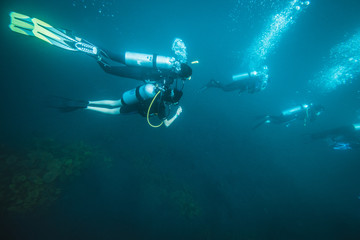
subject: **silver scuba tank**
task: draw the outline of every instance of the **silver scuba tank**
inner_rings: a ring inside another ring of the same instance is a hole
[[[301,111],[303,107],[302,106],[298,106],[296,107],[282,111],[282,115],[286,116],[295,114]]]
[[[125,55],[125,64],[131,66],[139,66],[152,68],[165,69],[171,69],[173,66],[174,61],[175,63],[175,58],[172,57],[162,56],[154,54],[135,53],[133,52],[126,52]]]
[[[121,101],[122,101],[122,104],[126,105],[130,105],[138,103],[138,102],[147,100],[153,98],[156,94],[156,86],[153,84],[149,84],[151,83],[143,85],[142,85],[130,90],[123,93]]]
[[[249,73],[240,73],[242,74],[233,75],[232,78],[233,81],[237,81],[247,79],[250,77]]]
[[[259,73],[257,71],[254,71],[250,72],[248,74],[248,72],[235,75],[232,76],[232,80],[235,81],[244,80],[250,78],[254,78],[259,76]]]

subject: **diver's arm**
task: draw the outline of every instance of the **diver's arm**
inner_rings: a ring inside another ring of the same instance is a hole
[[[176,114],[170,119],[169,120],[167,119],[164,120],[164,125],[167,127],[169,127],[181,113],[182,111],[182,109],[180,105],[179,108],[177,110]]]
[[[226,92],[229,92],[239,90],[237,91],[242,92],[246,91],[247,87],[247,81],[238,80],[229,83],[225,85],[221,85],[221,89]]]
[[[220,82],[213,79],[211,79],[206,85],[202,87],[199,91],[202,92],[208,89],[209,88],[220,88],[221,90],[222,86]]]

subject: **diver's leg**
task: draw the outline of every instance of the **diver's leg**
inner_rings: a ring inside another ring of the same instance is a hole
[[[268,124],[271,123],[271,119],[270,121],[271,117],[268,115],[261,117],[261,121],[258,123],[252,128],[253,130],[258,128],[264,124]]]
[[[218,88],[222,89],[222,87],[219,81],[217,81],[213,79],[211,79],[207,84],[200,89],[201,92],[204,91],[209,88]]]
[[[106,56],[107,57],[112,60],[120,63],[125,64],[125,52],[121,52],[117,53],[111,52],[112,51],[102,49],[103,52]]]
[[[121,107],[114,108],[98,107],[91,106],[87,106],[86,109],[89,110],[90,110],[103,113],[113,115],[119,115],[120,113],[120,111]]]
[[[213,80],[211,80],[210,83],[211,87],[220,89],[226,92],[229,91],[232,91],[232,89],[230,90],[227,88],[227,85],[225,85],[219,81]]]
[[[93,101],[89,101],[89,103],[86,109],[103,113],[107,114],[116,115],[120,114],[120,109],[122,106],[121,99],[117,100],[105,100]]]
[[[126,78],[128,78],[143,81],[147,79],[147,75],[145,71],[142,69],[133,67],[123,66],[113,66],[102,59],[99,61],[98,59],[98,63],[103,70],[107,73],[118,76]]]
[[[116,107],[120,107],[122,106],[121,99],[117,100],[103,100],[93,101],[89,101],[89,105],[94,105],[112,107],[112,108]]]

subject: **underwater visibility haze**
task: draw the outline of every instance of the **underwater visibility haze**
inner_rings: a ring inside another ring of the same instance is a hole
[[[2,1],[0,31],[1,55],[0,106],[2,111],[0,129],[0,239],[248,239],[327,239],[360,239],[360,2],[353,0],[322,0],[304,1],[300,0],[154,1],[76,0],[53,1],[37,0]]]

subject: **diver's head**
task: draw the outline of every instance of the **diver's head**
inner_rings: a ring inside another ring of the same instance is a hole
[[[184,63],[181,63],[181,69],[179,73],[179,76],[183,79],[189,79],[187,78],[191,77],[192,73],[192,71],[191,67]]]

